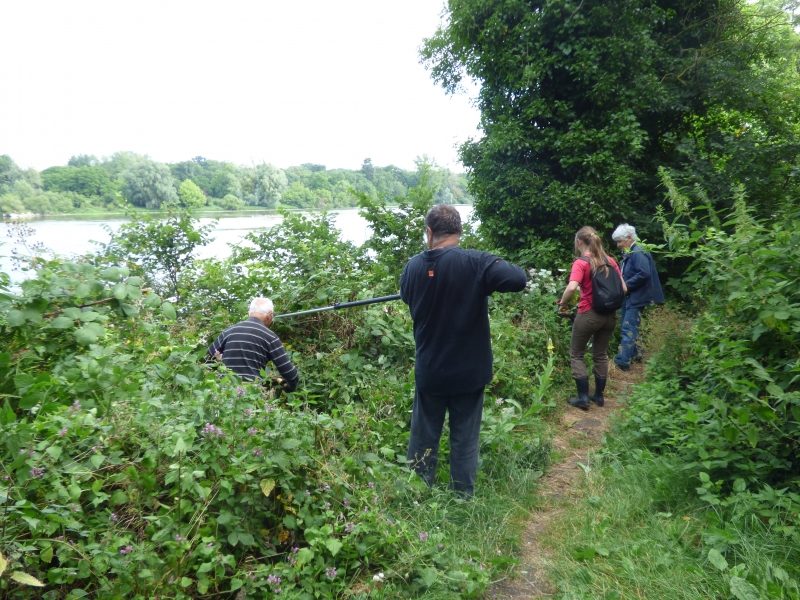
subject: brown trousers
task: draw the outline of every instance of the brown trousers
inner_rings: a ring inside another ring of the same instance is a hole
[[[602,315],[591,309],[586,312],[577,314],[573,324],[571,339],[570,350],[572,377],[577,380],[588,376],[587,369],[584,358],[588,342],[591,338],[594,365],[593,374],[600,378],[606,378],[608,370],[608,347],[616,325],[616,313]]]

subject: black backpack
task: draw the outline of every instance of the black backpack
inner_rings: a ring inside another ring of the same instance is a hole
[[[605,263],[591,273],[592,285],[592,307],[598,314],[610,314],[621,308],[624,302],[625,296],[622,280],[614,267],[605,258]],[[587,257],[579,257],[589,263],[591,268],[591,260]]]

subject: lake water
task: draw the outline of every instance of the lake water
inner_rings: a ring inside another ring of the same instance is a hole
[[[79,255],[98,250],[98,245],[92,242],[108,243],[110,237],[105,227],[114,231],[127,220],[123,218],[80,218],[65,216],[25,220],[25,224],[35,231],[29,242],[41,242],[51,253],[63,256]],[[200,224],[215,223],[215,227],[211,235],[213,241],[197,251],[197,258],[224,258],[230,254],[230,245],[241,244],[245,235],[254,230],[271,227],[280,223],[283,218],[274,211],[229,213],[225,214],[218,219],[201,217]],[[342,238],[361,246],[369,236],[370,230],[367,221],[358,214],[358,208],[328,211],[335,216],[335,225],[341,232]],[[25,251],[9,235],[9,227],[4,224],[0,233],[0,270],[11,274],[13,281],[19,281],[25,274],[13,270],[9,256],[15,247],[20,253]],[[457,208],[465,221],[471,216],[472,206],[458,204]]]

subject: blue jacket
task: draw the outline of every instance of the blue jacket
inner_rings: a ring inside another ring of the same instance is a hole
[[[664,297],[657,271],[654,262],[650,253],[645,251],[635,243],[631,246],[630,252],[625,252],[622,263],[622,275],[628,289],[628,295],[625,306],[633,308],[642,307],[654,303],[664,302]]]

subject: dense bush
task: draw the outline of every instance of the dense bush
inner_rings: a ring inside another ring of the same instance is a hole
[[[0,354],[2,551],[0,590],[9,598],[200,598],[269,598],[277,594],[295,598],[360,597],[391,598],[412,596],[428,590],[446,596],[477,597],[488,582],[492,569],[507,567],[513,538],[506,522],[540,475],[549,453],[538,419],[548,406],[547,389],[564,367],[558,349],[547,346],[564,325],[555,322],[553,285],[546,276],[524,294],[492,301],[492,331],[496,355],[496,377],[487,393],[478,497],[467,505],[440,491],[429,492],[404,465],[413,388],[413,344],[410,317],[399,302],[274,322],[303,377],[299,391],[286,397],[257,385],[245,385],[219,365],[202,363],[210,339],[245,314],[248,300],[259,293],[274,297],[279,313],[396,291],[397,276],[379,265],[381,257],[341,240],[328,215],[286,214],[282,225],[254,234],[226,260],[184,261],[180,250],[205,238],[196,221],[178,212],[169,221],[135,220],[103,255],[75,262],[33,260],[36,271],[13,293],[6,290],[0,298]],[[151,255],[154,247],[173,248],[180,262],[173,282],[164,254]],[[173,305],[145,287],[153,283],[179,298]],[[441,449],[440,481],[447,481],[447,442]]]
[[[741,192],[725,223],[712,212],[707,219],[698,219],[683,195],[665,178],[678,218],[672,223],[661,217],[673,255],[689,257],[694,261],[686,278],[676,284],[691,295],[697,311],[691,330],[675,340],[675,345],[652,363],[647,382],[637,388],[619,432],[627,439],[633,439],[659,451],[679,453],[686,469],[697,477],[698,493],[710,503],[733,505],[744,512],[755,508],[767,520],[782,513],[796,523],[800,520],[800,301],[800,291],[796,283],[800,275],[800,211],[789,205],[767,220],[753,219]]]

